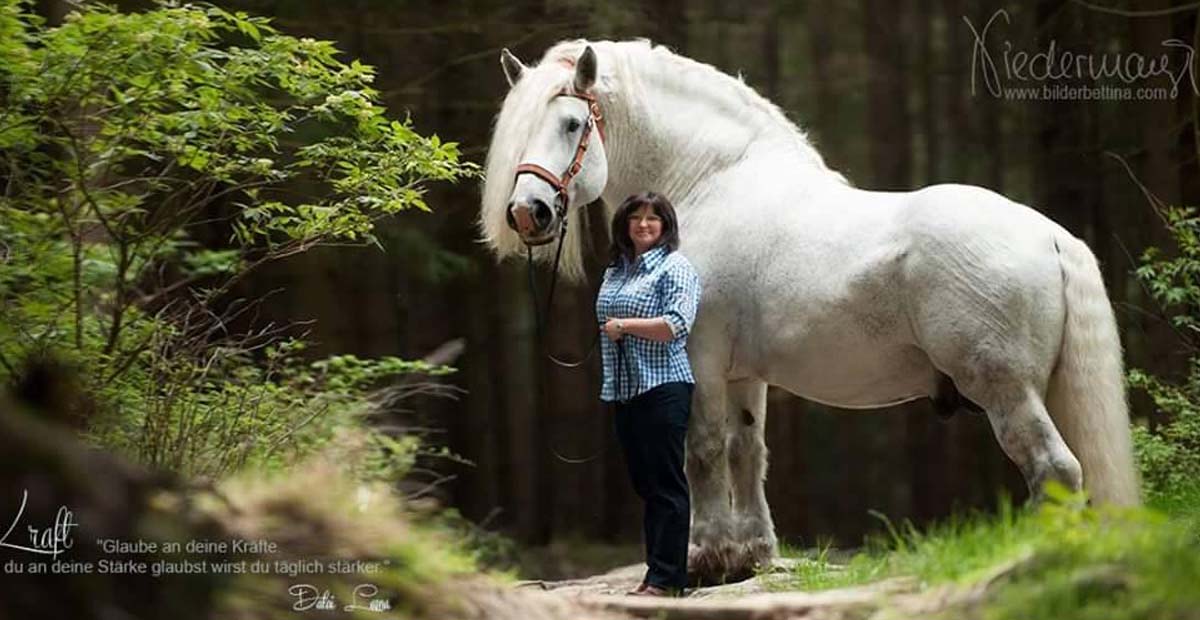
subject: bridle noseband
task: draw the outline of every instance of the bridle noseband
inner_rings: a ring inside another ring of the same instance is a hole
[[[602,142],[606,139],[604,118],[595,96],[590,93],[578,93],[571,90],[562,90],[558,96],[570,96],[586,101],[588,105],[589,115],[584,127],[572,161],[565,171],[560,175],[556,175],[540,165],[529,163],[522,163],[516,167],[515,178],[526,173],[533,174],[551,185],[555,190],[558,196],[555,206],[555,210],[565,231],[567,209],[569,201],[568,188],[573,179],[582,170],[582,164],[589,146],[593,127],[598,131]]]

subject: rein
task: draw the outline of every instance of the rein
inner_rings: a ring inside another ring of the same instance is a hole
[[[553,356],[546,347],[545,322],[538,303],[538,294],[535,280],[534,265],[531,247],[527,245],[528,282],[535,312],[535,326],[539,340],[542,344],[547,358],[558,366],[565,368],[577,368],[588,362],[595,353],[599,339],[599,331],[595,336],[584,357],[577,361],[566,361]],[[556,284],[563,241],[567,230],[564,219],[554,263],[549,291],[547,298],[544,317],[548,317],[550,313]]]
[[[534,279],[533,248],[526,244],[526,256],[529,274],[529,294],[533,300],[534,324],[542,351],[549,360],[564,368],[578,368],[588,362],[596,352],[600,343],[600,332],[596,331],[587,353],[579,361],[568,361],[560,360],[551,353],[546,343],[545,321],[538,303],[538,285]],[[558,235],[558,248],[554,255],[554,269],[550,278],[550,295],[546,296],[546,317],[550,317],[550,311],[554,298],[554,284],[558,283],[558,260],[563,257],[563,240],[566,235],[566,219],[563,218],[563,226]],[[575,465],[592,462],[604,455],[604,447],[589,457],[579,458],[565,457],[552,444],[549,449],[559,461]],[[619,353],[618,358],[618,373],[621,360],[624,355],[624,348],[619,346],[623,342],[617,341]]]
[[[556,286],[563,245],[568,230],[567,217],[569,202],[569,185],[582,168],[582,163],[588,148],[593,127],[599,133],[601,141],[605,139],[604,119],[595,96],[589,93],[577,93],[565,90],[559,95],[575,97],[588,102],[589,115],[572,161],[560,177],[536,164],[524,163],[517,167],[515,177],[525,173],[533,174],[551,185],[559,196],[554,207],[561,224],[544,316],[549,317]],[[547,358],[555,364],[564,368],[577,368],[588,362],[598,348],[600,335],[598,330],[585,356],[577,361],[564,361],[554,356],[547,346],[544,317],[539,306],[531,244],[526,243],[527,254],[528,280],[535,316],[535,326],[538,340]],[[603,454],[604,448],[587,458],[574,458],[562,456],[552,444],[550,449],[558,460],[571,464],[580,464],[593,461]],[[530,217],[525,212],[524,217]]]

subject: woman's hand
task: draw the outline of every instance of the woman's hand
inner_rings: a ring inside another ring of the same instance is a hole
[[[610,319],[599,328],[611,341],[616,341],[627,335],[658,342],[668,342],[676,338],[667,320],[663,316],[653,318],[628,318]]]
[[[610,319],[600,326],[601,331],[612,341],[617,341],[625,334],[625,322],[621,319]]]

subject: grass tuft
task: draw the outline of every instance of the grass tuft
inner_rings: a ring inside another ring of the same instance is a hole
[[[1135,509],[1085,508],[1080,497],[1052,488],[1048,500],[1038,509],[1020,509],[1003,499],[998,513],[958,515],[922,531],[907,522],[897,525],[880,514],[886,533],[869,539],[865,549],[839,565],[829,560],[837,552],[827,545],[807,553],[794,571],[789,589],[817,590],[858,585],[892,577],[909,576],[917,578],[923,586],[944,585],[964,587],[988,582],[975,612],[988,619],[1021,620],[1065,617],[1104,620],[1155,618],[1200,618],[1200,489],[1173,495],[1172,501]]]

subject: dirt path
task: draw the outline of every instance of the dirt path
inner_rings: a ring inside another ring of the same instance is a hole
[[[774,570],[739,583],[690,590],[686,598],[670,599],[626,596],[624,593],[638,584],[644,572],[644,565],[631,565],[589,578],[563,581],[528,581],[517,584],[519,590],[557,595],[586,609],[636,618],[661,618],[667,620],[720,620],[804,618],[838,620],[909,616],[911,612],[926,606],[915,604],[927,597],[919,593],[916,581],[909,579],[894,579],[865,586],[815,592],[779,591],[790,578],[789,573],[796,560],[778,560]]]

